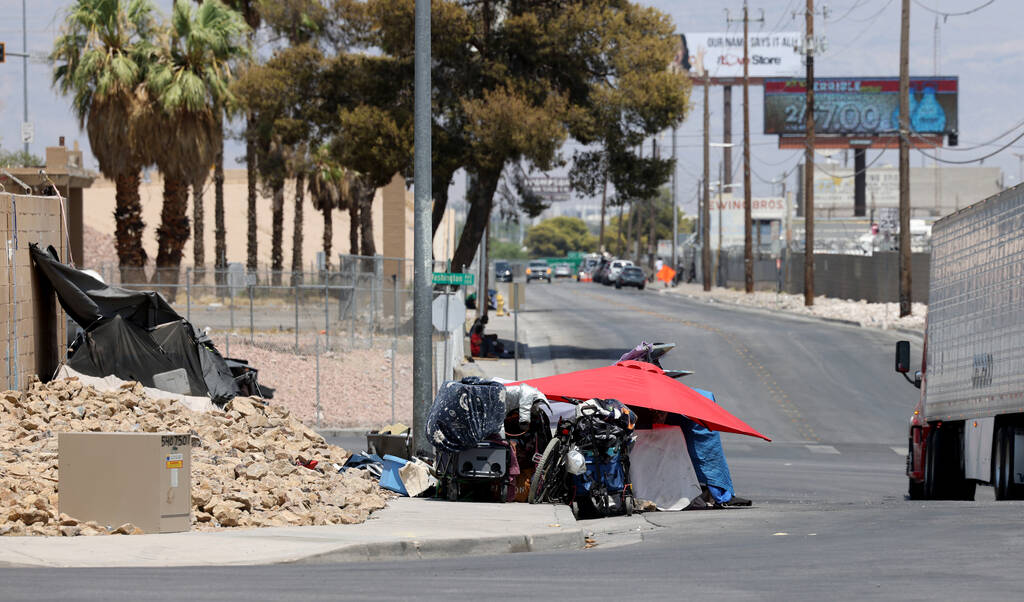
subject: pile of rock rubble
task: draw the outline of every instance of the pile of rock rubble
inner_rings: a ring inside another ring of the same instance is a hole
[[[328,445],[322,437],[291,416],[287,409],[248,398],[235,398],[222,411],[195,413],[174,400],[148,398],[139,383],[126,383],[117,391],[100,392],[72,378],[48,383],[33,382],[25,392],[9,391],[0,394],[0,535],[84,535],[141,533],[134,525],[98,525],[58,513],[58,432],[163,432],[192,434],[192,518],[194,529],[270,526],[346,524],[364,522],[372,511],[383,508],[389,495],[364,471],[337,472],[350,454],[339,447]]]

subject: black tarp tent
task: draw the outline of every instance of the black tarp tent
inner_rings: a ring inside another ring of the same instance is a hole
[[[99,377],[113,375],[125,380],[134,380],[150,387],[154,386],[154,375],[184,368],[191,396],[208,396],[216,403],[221,404],[240,394],[261,394],[269,399],[273,391],[256,384],[256,372],[243,361],[233,360],[234,370],[216,349],[211,340],[173,310],[161,294],[151,291],[134,291],[107,285],[83,272],[60,263],[52,246],[44,252],[32,243],[30,250],[33,261],[53,287],[63,308],[85,330],[76,338],[69,351],[68,366],[81,373]]]

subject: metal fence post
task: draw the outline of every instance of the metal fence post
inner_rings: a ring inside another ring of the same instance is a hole
[[[369,348],[373,349],[376,312],[376,304],[377,294],[376,296],[378,282],[376,277],[371,279],[370,288],[370,306],[369,329]]]
[[[191,291],[192,269],[191,267],[186,268],[186,319],[191,323]]]
[[[250,336],[250,344],[254,346],[254,288],[253,284],[248,284],[249,302],[249,314]]]
[[[325,349],[330,349],[330,337],[329,314],[329,273],[325,271],[324,286],[324,322],[325,344]]]
[[[230,339],[231,333],[230,331],[226,333],[226,338],[225,355],[229,357],[230,355]]]
[[[298,353],[299,347],[299,291],[297,283],[293,284],[294,294],[294,318],[295,340],[295,352]]]
[[[392,346],[391,363],[391,423],[395,424],[395,413],[396,383],[395,372],[396,374],[398,330],[398,299],[397,274],[392,274],[394,305],[393,311],[394,321],[394,330]]]
[[[320,397],[320,365],[319,358],[320,354],[319,341],[319,335],[317,335],[315,341],[315,381],[316,425],[319,430],[321,423],[321,419],[322,413]]]
[[[233,331],[235,327],[234,320],[234,288],[229,281],[228,285],[229,301],[229,318],[230,330]]]

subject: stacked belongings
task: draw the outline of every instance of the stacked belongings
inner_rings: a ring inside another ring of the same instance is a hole
[[[60,263],[55,250],[50,246],[45,252],[32,243],[30,250],[33,263],[53,288],[62,307],[83,330],[70,345],[67,364],[72,370],[89,376],[102,377],[113,375],[123,380],[139,382],[146,386],[192,396],[209,397],[214,404],[222,405],[236,396],[257,395],[267,399],[272,398],[274,390],[257,383],[257,371],[243,360],[225,359],[216,349],[209,337],[180,316],[159,293],[151,291],[135,291],[107,285],[85,272]]]
[[[635,436],[636,414],[618,400],[593,398],[577,405],[573,416],[560,418],[553,438],[538,463],[531,485],[529,502],[533,503],[546,502],[568,503],[577,517],[608,516],[614,513],[632,514],[635,502],[629,471],[629,455]]]
[[[437,480],[437,496],[454,501],[469,498],[484,501],[507,502],[517,498],[517,478],[521,486],[523,463],[532,463],[532,455],[550,436],[549,424],[540,406],[546,402],[543,396],[530,386],[505,388],[501,383],[470,377],[459,381],[447,381],[441,385],[428,415],[426,434],[436,450],[435,469]],[[513,413],[517,418],[509,423],[517,427],[512,437],[506,436],[505,425]]]

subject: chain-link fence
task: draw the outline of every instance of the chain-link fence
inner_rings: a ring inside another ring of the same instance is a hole
[[[274,400],[287,406],[298,418],[321,427],[372,426],[394,421],[411,422],[412,412],[412,376],[413,262],[407,259],[343,255],[329,271],[279,272],[263,269],[251,273],[240,264],[230,264],[226,270],[184,268],[173,270],[151,268],[143,275],[122,274],[117,266],[103,265],[90,267],[108,283],[136,290],[156,290],[165,296],[175,310],[199,329],[205,329],[224,356],[246,359],[259,371],[260,382],[277,389]],[[435,261],[434,269],[441,272],[445,266]]]

